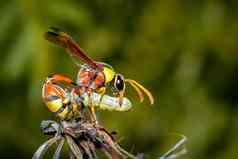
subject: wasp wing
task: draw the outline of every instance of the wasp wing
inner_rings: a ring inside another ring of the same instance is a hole
[[[87,64],[94,69],[97,69],[102,70],[102,66],[101,65],[97,63],[88,56],[86,54],[84,50],[75,42],[71,36],[64,32],[60,31],[60,29],[56,28],[50,28],[45,34],[45,38],[49,41],[59,45],[67,50],[71,56],[82,61]]]

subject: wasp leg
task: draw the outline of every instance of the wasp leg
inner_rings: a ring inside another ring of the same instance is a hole
[[[92,101],[90,100],[89,108],[92,115],[92,122],[95,122],[95,124],[99,124],[98,123],[96,115],[95,110],[92,104]]]
[[[47,77],[47,81],[52,82],[63,82],[67,84],[71,84],[76,86],[77,84],[74,82],[68,77],[63,75],[57,74],[52,74]]]
[[[101,95],[100,100],[100,104],[106,91],[106,87],[102,87],[98,89],[97,92],[98,93]]]
[[[89,108],[91,115],[90,113],[91,119],[91,121],[95,123],[97,126],[98,123],[95,111],[92,101],[92,96],[93,92],[91,91],[88,92],[89,98]]]
[[[106,87],[101,87],[101,88],[97,90],[97,94],[98,93],[103,96],[104,95],[106,91]]]

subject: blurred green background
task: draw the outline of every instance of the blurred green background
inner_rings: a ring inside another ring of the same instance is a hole
[[[133,153],[144,152],[150,158],[160,157],[175,141],[177,137],[170,133],[179,133],[188,136],[188,154],[181,158],[190,159],[238,159],[238,153],[238,92],[238,74],[238,1],[234,0],[181,1],[171,0],[137,0],[132,1],[124,0],[78,0],[9,0],[0,2],[0,46],[1,50],[0,75],[1,102],[0,113],[0,158],[30,158],[39,145],[48,138],[40,132],[39,125],[42,119],[54,119],[52,113],[48,112],[41,99],[41,89],[44,79],[51,73],[63,73],[75,79],[78,68],[63,49],[50,43],[43,38],[43,34],[51,26],[57,26],[70,33],[87,52],[89,56],[98,61],[103,61],[109,63],[119,72],[130,78],[137,80],[153,92],[156,99],[155,106],[149,106],[148,100],[143,103],[139,103],[138,99],[129,87],[127,95],[132,101],[134,106],[132,111],[123,113],[119,112],[102,112],[98,114],[103,124],[110,130],[115,130],[119,132],[117,136],[122,146]]]

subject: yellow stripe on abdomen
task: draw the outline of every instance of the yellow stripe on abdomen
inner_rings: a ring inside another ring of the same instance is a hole
[[[46,105],[49,110],[54,113],[58,111],[63,105],[62,99],[59,98],[57,99],[46,102]]]

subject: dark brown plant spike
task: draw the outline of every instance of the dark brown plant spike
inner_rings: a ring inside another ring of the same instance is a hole
[[[83,150],[84,154],[83,153],[84,158],[95,159],[97,159],[97,156],[95,152],[96,150],[93,144],[89,141],[81,141],[80,140],[79,145]]]
[[[76,159],[83,159],[83,155],[82,155],[81,151],[78,146],[70,136],[66,135],[65,137],[68,144],[70,148],[72,153]]]
[[[69,158],[72,159],[76,159],[72,152],[69,150]]]
[[[48,140],[40,146],[34,154],[32,158],[33,159],[42,159],[42,158],[48,149],[55,143],[63,137],[60,136],[56,136]]]
[[[61,121],[60,126],[57,126],[56,122],[52,121],[41,122],[45,123],[43,127],[47,129],[42,129],[44,133],[44,131],[52,127],[58,128],[57,133],[56,131],[55,136],[48,140],[38,148],[33,157],[33,159],[41,159],[50,146],[58,141],[60,141],[54,155],[55,159],[59,158],[62,147],[65,140],[69,147],[70,148],[69,153],[71,159],[98,159],[96,152],[96,149],[100,149],[108,158],[117,159],[131,158],[132,159],[143,159],[145,158],[144,154],[140,154],[136,156],[128,152],[121,147],[120,146],[103,127],[86,121]],[[168,151],[161,157],[158,159],[173,159],[177,158],[186,153],[185,144],[187,140],[186,136],[180,135],[182,138]]]
[[[187,141],[187,137],[183,135],[181,135],[182,138],[170,149],[161,157],[158,159],[174,159],[179,157],[185,154],[186,154],[187,150],[186,151],[185,145]]]
[[[60,154],[63,147],[65,141],[64,138],[62,138],[59,143],[53,157],[53,159],[60,159]]]

